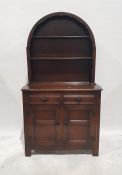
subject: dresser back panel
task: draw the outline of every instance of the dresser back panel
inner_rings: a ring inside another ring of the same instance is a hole
[[[92,64],[91,60],[32,60],[31,67],[32,72],[32,76],[31,78],[33,82],[37,82],[54,81],[71,81],[69,82],[78,81],[85,81],[89,82],[90,78],[90,72],[92,65]]]
[[[83,38],[73,38],[75,37],[69,38],[60,38],[56,37],[58,38],[35,38],[32,40],[31,49],[30,55],[33,57],[67,57],[92,57],[92,50],[90,38],[85,37]]]

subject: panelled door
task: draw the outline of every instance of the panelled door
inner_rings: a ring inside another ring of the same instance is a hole
[[[35,144],[45,148],[47,147],[56,146],[58,143],[58,136],[59,124],[58,120],[59,114],[59,108],[56,106],[41,106],[40,108],[33,111],[33,117],[34,123],[33,128],[34,136],[33,134],[34,142]]]
[[[93,113],[91,109],[91,106],[86,105],[82,106],[78,105],[71,105],[69,106],[64,106],[64,118],[65,122],[64,123],[65,135],[64,139],[65,141],[66,147],[79,148],[85,147],[88,146],[88,148],[91,144],[92,132],[91,123],[93,120]]]

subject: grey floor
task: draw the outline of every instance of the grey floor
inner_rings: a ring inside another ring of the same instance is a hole
[[[0,140],[0,175],[15,175],[13,174],[22,175],[49,175],[47,174],[54,175],[69,175],[67,174],[74,175],[110,175],[108,174],[115,175],[122,175],[122,135],[103,135],[102,137],[101,135],[100,146],[100,153],[99,157],[94,157],[90,155],[80,154],[67,154],[63,155],[47,154],[34,155],[31,157],[24,157],[23,151],[23,147],[21,141],[18,137],[1,137]]]

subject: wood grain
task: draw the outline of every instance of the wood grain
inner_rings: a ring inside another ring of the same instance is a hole
[[[88,25],[79,17],[69,13],[57,12],[48,15],[39,20],[33,27],[29,35],[27,45],[28,83],[22,88],[23,100],[24,131],[25,139],[25,156],[31,156],[32,150],[36,151],[39,150],[43,153],[47,153],[51,150],[81,150],[84,152],[91,153],[95,156],[98,156],[99,150],[99,139],[100,117],[100,102],[102,88],[95,83],[95,67],[96,51],[95,40],[92,32]]]

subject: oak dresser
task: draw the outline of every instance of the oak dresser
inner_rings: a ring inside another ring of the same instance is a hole
[[[28,76],[28,83],[22,88],[23,102],[24,124],[25,146],[25,155],[30,157],[33,151],[40,151],[43,153],[50,151],[64,150],[68,151],[81,150],[81,153],[90,153],[95,156],[97,156],[99,151],[99,135],[100,117],[101,87],[95,83],[95,58],[96,50],[94,37],[92,32],[88,25],[79,17],[69,13],[61,12],[57,12],[48,15],[42,18],[35,24],[30,33],[27,44],[27,54]]]

